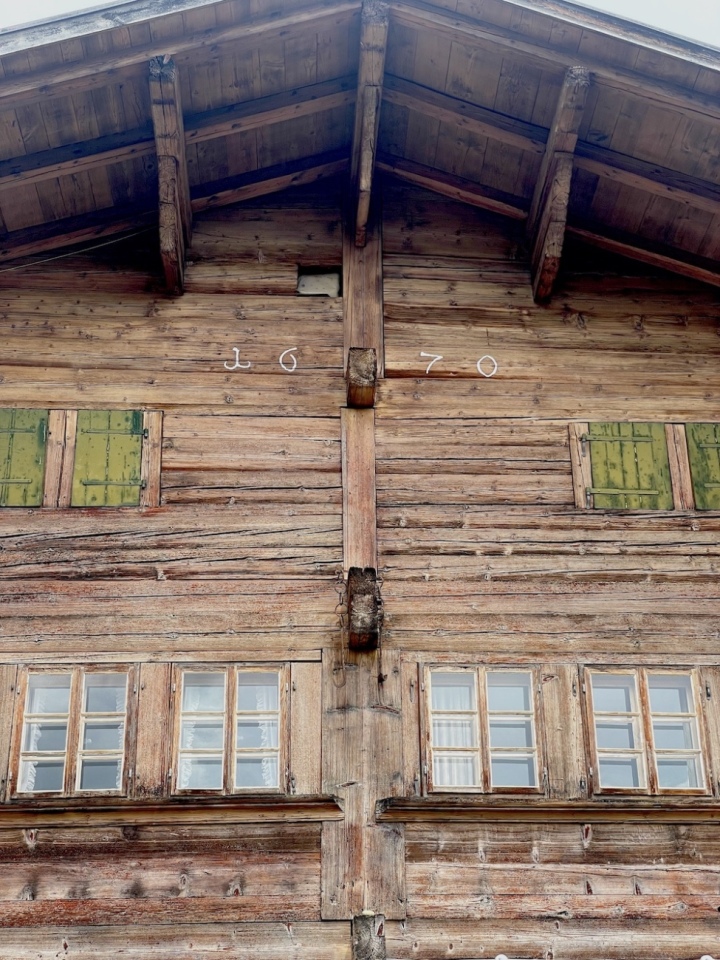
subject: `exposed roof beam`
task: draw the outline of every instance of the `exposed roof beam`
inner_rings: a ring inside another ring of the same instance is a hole
[[[575,154],[575,166],[601,177],[611,179],[616,182],[702,210],[715,215],[720,214],[720,188],[709,182],[657,165],[584,142],[578,142]]]
[[[365,246],[379,126],[382,91],[389,22],[388,6],[385,0],[362,0],[360,48],[355,116],[351,160],[351,176],[355,197],[355,241],[357,246]]]
[[[671,250],[660,245],[641,240],[636,236],[608,230],[604,225],[577,222],[567,224],[567,232],[593,245],[612,253],[620,255],[702,282],[715,286],[720,286],[720,263],[676,250]]]
[[[213,183],[203,185],[197,190],[193,190],[192,206],[194,213],[277,192],[292,186],[304,185],[345,171],[349,166],[349,159],[346,150],[337,150],[296,161],[280,164]]]
[[[149,81],[151,108],[158,164],[160,253],[167,287],[172,293],[183,293],[183,284],[186,246],[190,243],[192,231],[192,214],[187,164],[185,150],[185,138],[179,79],[175,63],[169,57],[157,57],[150,60]]]
[[[148,60],[156,56],[171,55],[178,65],[196,59],[198,53],[204,54],[206,60],[215,59],[222,55],[221,45],[234,42],[256,48],[259,41],[283,40],[295,32],[310,29],[330,29],[334,26],[347,27],[347,22],[359,9],[358,0],[342,0],[331,5],[323,4],[294,11],[283,16],[271,16],[261,19],[248,20],[225,27],[198,32],[190,31],[176,38],[154,40],[148,43],[105,54],[99,57],[88,58],[0,80],[0,99],[3,109],[13,109],[29,103],[42,101],[52,96],[66,95],[99,87],[118,81],[118,72],[128,68],[136,68],[139,75]]]
[[[518,120],[405,80],[386,74],[383,89],[383,99],[444,122],[453,123],[473,133],[537,154],[544,154],[548,134],[545,128]],[[575,167],[652,194],[665,197],[714,214],[720,213],[720,189],[709,182],[607,149],[585,141],[578,141],[575,150]]]
[[[559,271],[569,204],[573,165],[573,156],[590,83],[590,76],[586,69],[580,66],[569,68],[565,75],[542,161],[528,217],[527,229],[531,247],[531,262],[533,293],[536,302],[549,300]]]
[[[387,74],[383,85],[383,97],[387,102],[419,112],[442,122],[453,123],[464,129],[523,150],[540,154],[544,153],[547,136],[545,128],[514,119],[505,115],[447,95],[404,79]]]
[[[185,143],[196,143],[289,120],[352,103],[355,98],[355,77],[347,77],[308,86],[187,117],[185,123]],[[26,185],[114,163],[154,154],[156,150],[152,127],[148,127],[114,134],[7,160],[0,161],[0,187],[21,182]]]
[[[520,198],[509,195],[427,166],[400,158],[385,154],[379,154],[377,162],[378,169],[392,174],[399,178],[423,187],[429,190],[476,207],[519,220],[525,220],[528,214],[522,207],[524,201]]]
[[[0,262],[13,260],[89,242],[102,238],[154,227],[158,222],[158,209],[137,206],[124,209],[122,218],[111,219],[113,211],[104,210],[56,221],[52,224],[15,231],[0,238]],[[273,193],[291,187],[305,184],[346,171],[350,165],[346,150],[338,150],[289,163],[277,165],[193,189],[191,205],[193,213]]]
[[[0,263],[62,249],[125,233],[134,233],[152,228],[157,222],[157,211],[139,207],[125,207],[123,211],[123,216],[116,219],[109,219],[112,215],[112,211],[102,210],[56,221],[49,225],[27,228],[9,233],[0,239]]]
[[[517,33],[497,26],[478,23],[476,19],[457,13],[443,11],[420,0],[389,0],[392,18],[412,28],[426,30],[456,42],[465,42],[478,48],[493,51],[504,48],[537,63],[543,67],[566,68],[574,65],[578,57],[557,48],[546,47],[519,37]],[[612,66],[601,60],[583,57],[586,65],[601,83],[633,95],[658,101],[663,104],[679,108],[685,112],[692,111],[706,121],[709,117],[720,119],[720,103],[717,98],[681,88],[671,83]]]

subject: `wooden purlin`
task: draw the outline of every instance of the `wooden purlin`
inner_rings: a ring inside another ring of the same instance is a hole
[[[149,79],[151,110],[158,163],[160,251],[167,289],[174,293],[182,293],[184,285],[185,251],[192,237],[192,213],[185,146],[185,138],[179,78],[174,62],[168,57],[157,57],[150,61]]]
[[[360,51],[354,128],[351,159],[351,179],[355,195],[355,242],[357,246],[365,246],[372,191],[372,184],[377,148],[382,90],[389,24],[389,14],[386,0],[364,0],[361,15]]]
[[[532,248],[531,257],[533,296],[538,303],[549,299],[559,270],[568,212],[573,169],[573,157],[590,83],[590,75],[586,68],[578,66],[567,69],[564,79],[542,161],[528,217],[527,229]]]

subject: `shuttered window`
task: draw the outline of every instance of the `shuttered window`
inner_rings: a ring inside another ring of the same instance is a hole
[[[589,448],[592,484],[588,490],[588,505],[601,509],[672,510],[674,506],[665,430],[664,424],[627,422],[623,423],[589,423],[587,433],[582,438]]]
[[[688,423],[686,427],[687,444],[695,506],[699,510],[720,510],[720,424],[706,423]]]
[[[48,410],[0,409],[0,506],[12,507],[29,507],[42,505],[45,468]]]
[[[78,412],[71,503],[72,507],[135,506],[140,504],[142,484],[141,473],[143,430],[143,416],[141,411],[110,411],[82,410]]]

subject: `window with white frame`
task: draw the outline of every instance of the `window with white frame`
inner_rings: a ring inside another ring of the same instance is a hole
[[[21,715],[17,726],[18,736],[15,793],[20,794],[66,794],[123,793],[126,789],[128,711],[133,699],[129,695],[131,669],[95,669],[77,667],[63,671],[29,670],[21,674],[19,693]]]
[[[536,724],[537,704],[534,672],[530,670],[500,669],[479,666],[458,668],[429,668],[426,673],[427,705],[429,720],[427,732],[427,773],[428,789],[438,791],[537,791],[539,783]]]
[[[288,723],[287,696],[288,682],[286,666],[232,666],[221,669],[179,669],[176,682],[177,716],[176,756],[174,790],[182,792],[209,791],[228,794],[246,791],[285,791],[287,784]]]
[[[694,671],[674,672],[640,668],[633,670],[588,670],[586,685],[592,722],[591,745],[596,776],[596,789],[605,792],[633,792],[654,793],[675,792],[706,793],[708,788],[704,766],[698,710],[700,699]]]

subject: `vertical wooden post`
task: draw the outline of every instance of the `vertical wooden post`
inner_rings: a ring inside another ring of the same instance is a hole
[[[352,230],[352,218],[350,212],[346,212],[343,241],[344,340],[346,368],[350,347],[375,349],[377,360],[377,373],[380,378],[384,373],[383,307],[382,280],[381,205],[380,199],[376,196],[372,206],[368,228],[367,241],[364,247],[357,247],[354,242]]]
[[[185,152],[185,139],[179,80],[174,62],[169,57],[155,57],[150,62],[150,99],[158,162],[160,250],[167,287],[173,293],[183,293],[185,250],[191,239],[192,219],[188,173]]]

